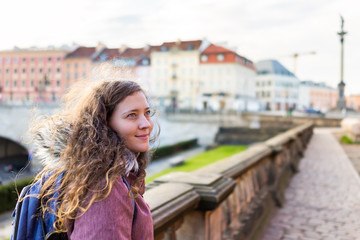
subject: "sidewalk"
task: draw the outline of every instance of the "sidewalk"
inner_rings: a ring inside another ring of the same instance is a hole
[[[296,239],[307,240],[314,240],[318,239],[327,240],[347,239],[351,240],[360,239],[360,178],[344,151],[331,132],[333,129],[315,129],[314,134],[308,146],[304,157],[301,161],[299,167],[299,172],[292,179],[290,184],[285,193],[285,197],[286,201],[284,207],[277,210],[265,232],[263,240],[292,240]]]
[[[0,214],[0,240],[4,240],[5,239],[10,238],[12,229],[12,224],[13,218],[11,217],[12,211],[10,211]]]

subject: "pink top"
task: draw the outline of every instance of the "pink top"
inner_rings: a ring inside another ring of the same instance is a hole
[[[93,203],[87,212],[77,219],[74,222],[72,231],[68,232],[69,240],[97,240],[101,239],[112,240],[122,239],[147,240],[153,240],[153,223],[151,213],[149,207],[141,196],[139,196],[135,199],[135,213],[132,200],[128,195],[128,189],[121,177],[115,183],[109,196],[105,199],[99,202]],[[130,173],[130,174],[126,179],[130,186],[136,177],[135,174]],[[140,190],[141,195],[145,192],[145,184],[143,183]]]

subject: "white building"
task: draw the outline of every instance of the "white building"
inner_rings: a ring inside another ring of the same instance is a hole
[[[277,61],[275,60],[264,60],[256,63],[257,72],[256,83],[256,97],[260,99],[264,102],[264,109],[269,110],[282,111],[290,109],[298,109],[299,81],[297,77]]]
[[[198,93],[198,99],[196,108],[201,110],[208,109],[216,111],[223,109],[229,110],[252,111],[256,111],[260,110],[260,103],[255,97],[255,82],[256,72],[254,64],[249,60],[239,55],[235,52],[224,47],[211,44],[201,52],[200,60],[199,79],[200,83]]]
[[[190,108],[194,108],[196,102],[196,98],[199,93],[199,58],[200,52],[208,42],[199,40],[193,41],[179,41],[177,42],[166,42],[161,45],[159,50],[151,52],[151,81],[153,82],[151,91],[159,100],[158,105],[159,107]]]

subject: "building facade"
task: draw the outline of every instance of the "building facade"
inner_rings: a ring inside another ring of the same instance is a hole
[[[16,49],[18,50],[0,52],[0,101],[7,102],[33,102],[46,101],[44,102],[57,101],[63,94],[62,81],[63,61],[64,57],[68,52],[68,50],[56,49]]]
[[[312,109],[323,112],[326,112],[331,109],[336,108],[337,101],[338,97],[338,93],[337,89],[328,86],[324,83],[318,83],[310,81],[302,81],[299,86],[299,100],[298,107],[299,105],[299,110],[303,110]]]
[[[253,62],[237,54],[236,52],[221,46],[210,44],[206,49],[201,52],[200,58],[198,91],[197,92],[198,100],[196,108],[200,110],[204,110],[208,109],[216,111],[221,110],[259,111],[260,103],[255,97],[255,83],[256,71]]]
[[[347,107],[356,111],[360,111],[360,95],[351,95],[347,97],[346,96],[346,101]]]
[[[277,61],[275,60],[264,60],[256,63],[257,72],[256,83],[256,97],[263,102],[263,109],[267,110],[278,111],[285,111],[291,109],[298,109],[299,82],[298,78]]]
[[[80,46],[71,52],[67,54],[64,58],[63,65],[64,70],[62,76],[62,87],[64,92],[73,84],[78,81],[84,79],[88,79],[92,77],[92,73],[94,66],[94,59],[98,58],[99,56],[107,47],[102,44],[97,45],[99,46],[93,47],[86,47]]]
[[[157,97],[158,101],[158,106],[161,108],[169,107],[174,108],[194,108],[196,103],[196,99],[200,89],[199,82],[199,62],[200,50],[206,42],[201,40],[191,41],[179,41],[175,42],[164,42],[159,48],[152,51],[150,56],[151,62],[151,81],[153,82],[151,85],[151,93]]]

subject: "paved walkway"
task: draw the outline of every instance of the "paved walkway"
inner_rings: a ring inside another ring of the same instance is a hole
[[[299,167],[300,172],[293,177],[290,184],[285,193],[286,202],[283,208],[277,210],[267,229],[263,238],[265,240],[292,240],[296,239],[307,240],[314,240],[318,239],[325,240],[337,240],[360,239],[360,179],[349,159],[340,145],[331,133],[331,129],[315,129],[314,134],[308,146],[304,157],[301,161]]]

